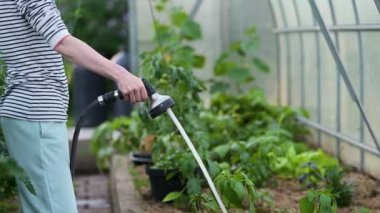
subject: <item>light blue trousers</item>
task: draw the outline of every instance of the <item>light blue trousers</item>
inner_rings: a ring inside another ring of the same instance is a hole
[[[72,181],[69,168],[69,153],[66,122],[46,122],[30,121],[1,117],[0,120],[10,156],[25,170],[31,181],[37,194],[30,193],[23,183],[17,180],[22,212],[25,213],[77,213],[76,203]]]

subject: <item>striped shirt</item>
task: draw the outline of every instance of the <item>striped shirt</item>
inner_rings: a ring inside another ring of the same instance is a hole
[[[0,57],[5,63],[7,67],[6,84],[6,90],[0,101],[0,116],[10,117],[19,119],[35,121],[66,121],[69,96],[66,76],[61,55],[52,49],[65,37],[70,34],[61,19],[60,14],[53,0],[0,0]]]

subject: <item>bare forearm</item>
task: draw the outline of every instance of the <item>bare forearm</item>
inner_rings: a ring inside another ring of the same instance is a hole
[[[145,88],[141,79],[137,77],[130,73],[122,67],[111,61],[105,58],[98,53],[92,48],[82,41],[72,36],[68,36],[61,41],[55,48],[56,51],[64,56],[72,62],[76,64],[80,65],[96,73],[108,78],[112,80],[117,84],[119,89],[122,93],[125,100],[129,100],[133,103],[143,101],[147,99],[147,94]]]
[[[98,53],[92,48],[82,41],[72,36],[67,36],[55,49],[55,50],[73,63],[79,65],[97,73],[98,74],[115,81],[120,78],[121,71],[115,63],[111,62],[107,59]]]

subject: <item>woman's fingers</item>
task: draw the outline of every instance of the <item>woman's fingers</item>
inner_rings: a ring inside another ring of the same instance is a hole
[[[133,92],[136,99],[136,102],[141,102],[142,100],[141,94],[140,91],[142,89],[137,89],[139,90],[134,90]]]
[[[146,101],[148,99],[148,95],[146,90],[145,87],[141,90],[140,90],[142,101]]]
[[[129,95],[129,100],[132,104],[136,103],[136,98],[133,92],[130,92]]]

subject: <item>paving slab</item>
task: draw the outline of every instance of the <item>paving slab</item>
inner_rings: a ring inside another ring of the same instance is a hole
[[[93,174],[91,175],[87,175],[79,176],[74,178],[75,186],[75,191],[77,200],[78,212],[81,213],[112,213],[112,209],[110,193],[109,184],[109,174]]]

